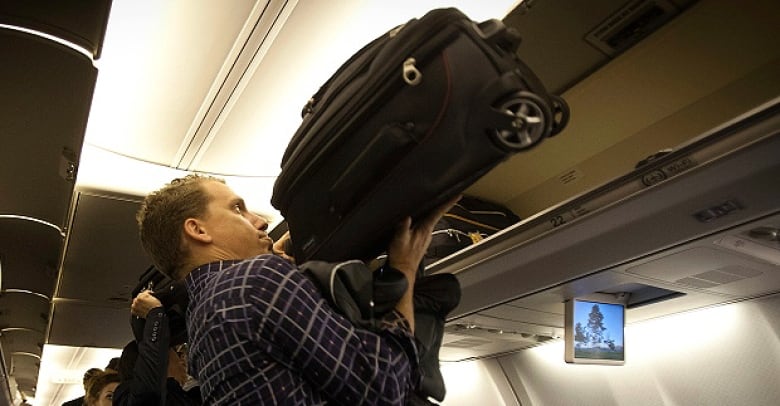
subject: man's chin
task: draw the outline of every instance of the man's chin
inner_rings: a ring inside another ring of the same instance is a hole
[[[273,253],[273,240],[269,237],[262,237],[264,238],[260,238],[259,251],[258,255],[263,254],[269,254]]]

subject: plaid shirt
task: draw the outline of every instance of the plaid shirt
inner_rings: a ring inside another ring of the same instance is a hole
[[[204,404],[239,404],[254,405],[269,404],[302,405],[344,404],[403,404],[417,379],[417,353],[408,323],[399,313],[392,312],[384,318],[379,334],[356,328],[345,318],[330,307],[312,282],[287,261],[272,255],[262,255],[247,260],[214,262],[196,268],[185,279],[189,297],[187,316],[190,374],[199,378]]]

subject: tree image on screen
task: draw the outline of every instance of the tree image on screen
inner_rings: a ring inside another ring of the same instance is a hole
[[[582,358],[617,360],[623,360],[622,325],[622,308],[613,309],[607,304],[605,308],[605,314],[599,304],[583,302],[576,305],[582,307],[582,312],[575,312],[583,317],[582,320],[577,320],[574,329],[575,357]],[[591,306],[588,313],[587,306]]]

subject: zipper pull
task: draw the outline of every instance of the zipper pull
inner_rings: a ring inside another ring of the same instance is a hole
[[[407,24],[401,24],[396,27],[388,32],[388,36],[391,38],[395,37],[405,26]]]
[[[316,99],[313,97],[308,100],[306,104],[303,108],[301,112],[301,118],[305,118],[314,111],[314,104],[316,103]]]
[[[411,86],[415,86],[421,83],[422,77],[422,73],[415,67],[416,60],[412,57],[406,59],[403,63],[402,72],[402,76],[405,82]]]

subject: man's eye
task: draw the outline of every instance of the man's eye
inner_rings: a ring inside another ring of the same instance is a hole
[[[240,204],[236,204],[234,207],[235,211],[239,214],[242,214],[242,209]]]

